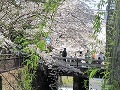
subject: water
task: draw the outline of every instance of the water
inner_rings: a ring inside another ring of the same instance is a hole
[[[58,90],[73,90],[73,87],[59,87]]]
[[[103,79],[99,78],[93,78],[89,80],[89,90],[101,90],[101,86],[103,81]],[[57,90],[73,90],[73,87],[69,86],[62,86],[57,88],[59,89]]]

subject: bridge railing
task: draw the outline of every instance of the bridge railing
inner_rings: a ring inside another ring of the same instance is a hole
[[[0,73],[1,73],[12,70],[18,68],[22,67],[23,66],[22,62],[23,64],[24,57],[22,56],[20,56],[12,54],[0,54]]]
[[[63,61],[69,64],[71,65],[69,66],[80,67],[96,67],[100,68],[106,66],[102,64],[100,64],[104,61],[102,60],[91,59],[87,60],[84,58],[78,58],[64,57],[58,57],[54,56],[53,59],[55,59]],[[89,62],[89,63],[88,64],[88,62]]]

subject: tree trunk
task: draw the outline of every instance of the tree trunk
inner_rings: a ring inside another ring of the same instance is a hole
[[[108,9],[107,7],[108,11],[107,21],[106,30],[106,49],[108,60],[110,63],[109,67],[110,75],[110,84],[116,83],[117,87],[120,83],[120,36],[119,38],[120,34],[120,1],[116,1],[115,3],[115,0],[109,0],[108,5]]]

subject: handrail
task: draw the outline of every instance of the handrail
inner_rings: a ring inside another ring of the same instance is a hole
[[[73,57],[75,58],[67,57],[63,57],[53,56],[53,59],[64,60],[62,59],[72,60],[76,60],[73,62],[65,62],[67,63],[71,65],[71,66],[78,67],[86,66],[89,67],[100,67],[98,68],[106,66],[101,64],[96,64],[94,63],[95,64],[91,63],[93,64],[85,63],[79,62],[82,61],[82,60],[86,62],[87,61],[89,61],[84,58],[77,58]],[[100,62],[101,63],[103,61],[101,60],[93,59],[89,59],[93,62]]]
[[[59,59],[64,60],[62,59],[73,60],[79,60],[88,61],[84,58],[80,58],[74,57],[75,58],[71,57],[63,57],[53,56],[54,59]],[[102,60],[95,59],[91,59],[89,60],[101,62]]]
[[[12,70],[16,68],[23,67],[24,58],[24,54],[23,56],[19,56],[14,54],[0,54],[0,73],[6,72]]]

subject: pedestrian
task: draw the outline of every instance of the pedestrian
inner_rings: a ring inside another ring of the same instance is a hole
[[[93,60],[96,58],[96,54],[94,53],[92,53],[92,56],[91,56]]]
[[[101,64],[102,62],[105,58],[103,53],[101,51],[98,55],[98,60],[102,60],[97,63]]]
[[[77,54],[75,52],[74,58],[77,58]]]
[[[80,51],[80,56],[82,56],[82,51]]]
[[[67,52],[65,47],[62,53],[62,57],[66,57],[67,56]],[[63,59],[63,61],[66,61],[66,59]]]
[[[90,53],[88,49],[86,53],[85,52],[85,57],[86,63],[89,63],[90,55]]]
[[[104,60],[104,55],[101,51],[98,55],[98,60]]]
[[[74,59],[75,57],[74,62],[77,61],[77,54],[75,52]]]
[[[80,55],[79,54],[80,57],[83,56],[83,52],[84,48],[81,47],[79,51],[79,53]]]
[[[60,51],[60,58],[62,55],[62,51]]]
[[[94,52],[92,52],[91,57],[91,63],[94,64],[98,63],[98,61],[97,63],[95,59],[98,57],[96,57],[96,53]]]

